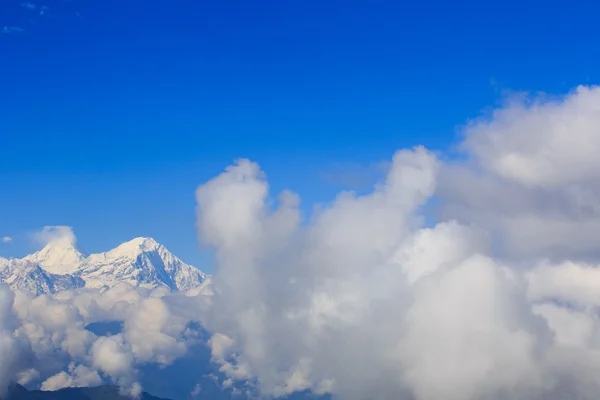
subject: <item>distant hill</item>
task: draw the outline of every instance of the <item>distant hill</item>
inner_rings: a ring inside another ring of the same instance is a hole
[[[132,398],[119,394],[119,388],[112,386],[105,386],[85,388],[67,388],[56,391],[45,391],[35,390],[29,391],[22,386],[14,383],[9,389],[7,395],[3,400],[130,400]],[[141,396],[139,400],[167,400],[156,397],[144,392]]]

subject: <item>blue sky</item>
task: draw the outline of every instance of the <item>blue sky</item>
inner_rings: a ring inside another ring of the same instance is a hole
[[[330,200],[346,182],[368,180],[373,163],[389,159],[397,148],[422,144],[434,150],[446,150],[457,141],[457,127],[496,104],[505,91],[543,91],[562,94],[578,84],[596,84],[600,70],[600,48],[596,45],[598,4],[570,2],[568,10],[548,2],[439,2],[275,0],[271,1],[127,0],[52,0],[27,2],[4,0],[0,6],[0,146],[0,236],[12,236],[13,242],[0,245],[0,256],[21,256],[36,249],[30,234],[46,225],[72,225],[81,247],[88,252],[104,251],[136,236],[153,236],[186,261],[210,272],[207,256],[199,253],[194,225],[194,189],[240,156],[260,162],[275,192],[287,187],[299,193],[308,213],[313,203]]]

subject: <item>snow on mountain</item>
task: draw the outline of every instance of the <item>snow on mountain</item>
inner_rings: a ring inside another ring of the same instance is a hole
[[[35,295],[55,293],[59,291],[83,287],[100,288],[107,288],[123,282],[137,287],[152,288],[164,287],[173,291],[184,291],[201,287],[208,277],[199,270],[186,264],[153,239],[140,237],[127,242],[108,252],[86,256],[71,242],[59,241],[51,242],[41,250],[22,259],[0,259],[0,281],[6,282],[13,288]]]
[[[43,294],[52,294],[63,290],[74,289],[84,287],[85,282],[82,278],[70,275],[54,274],[43,269],[39,264],[33,263],[24,259],[6,259],[0,258],[0,281],[4,282],[14,289],[36,296]]]
[[[12,274],[4,281],[12,288],[36,296],[43,294],[53,294],[63,290],[80,288],[85,286],[85,281],[81,278],[76,276],[53,274],[46,271],[36,264],[28,263],[17,273]]]
[[[110,251],[99,254],[92,254],[84,261],[77,274],[85,279],[89,287],[113,286],[120,282],[126,282],[134,286],[149,287],[164,287],[174,290],[188,290],[200,285],[207,278],[201,271],[184,263],[152,238],[144,238],[140,237],[125,243]]]
[[[33,263],[38,264],[49,272],[57,274],[64,274],[75,273],[86,257],[73,243],[58,241],[54,241],[49,243],[41,250],[33,254],[27,256],[22,260]]]
[[[13,259],[10,260],[0,257],[0,281],[4,281],[6,278],[12,274],[13,270],[23,263],[21,260]]]

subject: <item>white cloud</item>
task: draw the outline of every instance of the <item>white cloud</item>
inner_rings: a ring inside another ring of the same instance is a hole
[[[357,197],[349,193],[342,194],[305,228],[301,227],[296,203],[284,203],[272,212],[266,205],[266,183],[256,165],[244,161],[198,189],[198,225],[204,242],[215,244],[219,263],[214,279],[215,291],[213,312],[208,327],[217,332],[212,341],[214,360],[223,359],[223,371],[235,379],[257,376],[266,394],[279,395],[309,388],[320,390],[326,385],[344,398],[398,398],[398,394],[411,392],[419,398],[467,398],[474,395],[493,395],[505,385],[526,387],[536,376],[535,350],[538,336],[545,334],[542,320],[531,313],[519,317],[518,283],[504,276],[502,268],[486,258],[471,256],[479,249],[486,249],[479,233],[471,228],[450,223],[430,229],[419,229],[420,218],[415,212],[435,191],[436,158],[423,149],[397,152],[386,182],[369,195]],[[499,302],[504,308],[496,321],[490,320],[490,314]],[[514,347],[511,352],[492,346],[493,341]],[[233,220],[221,207],[236,210]],[[440,341],[439,334],[452,335],[455,339]],[[516,322],[519,328],[516,332],[505,325]],[[496,376],[499,382],[490,382],[490,376]],[[230,358],[222,354],[230,348]]]
[[[93,366],[104,372],[112,377],[116,380],[133,372],[134,357],[129,344],[124,341],[123,336],[119,335],[98,338],[93,344],[91,349],[92,361]]]
[[[189,322],[199,322],[199,303],[206,304],[204,294],[198,293],[192,296],[158,290],[150,291],[123,284],[102,292],[91,289],[61,292],[53,296],[44,295],[33,298],[19,292],[14,293],[0,283],[0,355],[3,361],[0,365],[0,388],[5,388],[9,380],[15,379],[22,383],[40,387],[46,390],[54,390],[69,386],[94,386],[102,384],[118,384],[127,395],[137,396],[142,391],[138,371],[139,367],[150,363],[168,365],[188,352],[199,340],[197,335],[190,331]],[[123,332],[110,336],[97,336],[86,329],[87,324],[104,321],[123,321]]]
[[[198,397],[200,394],[202,390],[201,385],[197,384],[196,384],[193,389],[191,393],[189,394],[193,397],[192,398]]]
[[[64,245],[75,245],[77,240],[71,227],[67,226],[45,226],[40,232],[36,232],[34,235],[35,240],[41,244],[46,245],[50,243],[54,243]]]
[[[23,33],[26,31],[22,28],[17,26],[4,26],[1,31],[4,34],[16,34]]]
[[[10,243],[14,240],[10,237],[6,236],[5,237],[1,237],[0,240],[1,243]]]
[[[40,375],[39,371],[38,371],[34,368],[30,368],[21,371],[17,374],[16,381],[18,383],[21,385],[27,385],[31,382],[36,380],[39,379]]]
[[[41,386],[41,390],[47,390],[52,391],[61,389],[67,387],[92,387],[102,385],[103,381],[98,372],[98,371],[89,368],[84,365],[76,365],[72,362],[69,366],[68,372],[62,371],[44,381]]]
[[[600,256],[595,238],[600,234],[600,185],[599,174],[600,160],[595,154],[600,145],[600,87],[581,87],[560,98],[539,97],[526,100],[520,97],[510,99],[505,106],[497,109],[487,118],[477,119],[465,128],[465,140],[461,147],[466,151],[467,161],[445,166],[440,173],[438,196],[442,198],[442,214],[445,219],[453,218],[463,223],[476,223],[494,236],[499,252],[518,258],[588,259]]]
[[[217,265],[213,280],[212,306],[205,325],[214,335],[210,342],[214,359],[233,382],[251,379],[263,394],[277,396],[304,389],[331,393],[344,400],[367,398],[432,400],[441,399],[556,399],[570,397],[593,399],[600,389],[598,343],[594,335],[600,328],[594,315],[599,301],[594,291],[600,280],[595,264],[581,264],[580,258],[593,259],[597,224],[595,219],[585,223],[583,216],[595,218],[600,192],[593,184],[600,169],[588,150],[565,139],[565,129],[574,137],[591,142],[600,138],[596,130],[596,88],[581,88],[564,99],[527,106],[512,103],[492,116],[492,120],[470,124],[463,147],[469,152],[465,162],[446,164],[422,148],[397,152],[385,181],[364,197],[345,192],[304,224],[298,206],[299,198],[287,192],[273,208],[265,175],[256,164],[244,159],[196,190],[200,243],[215,248]],[[420,209],[434,194],[441,203],[441,219],[427,227]],[[522,154],[515,165],[508,153]]]
[[[529,297],[536,301],[552,300],[556,300],[576,306],[584,308],[588,306],[600,307],[600,269],[598,265],[580,264],[568,261],[558,265],[542,265],[532,271],[528,274],[529,286]]]
[[[596,244],[600,229],[600,168],[590,150],[577,144],[584,140],[592,149],[600,134],[596,127],[600,106],[599,88],[581,88],[561,99],[509,103],[486,119],[468,125],[463,146],[467,153],[461,162],[444,162],[422,147],[395,152],[386,179],[364,195],[345,191],[306,220],[301,216],[299,196],[285,191],[273,203],[266,178],[257,163],[242,159],[197,189],[197,225],[201,244],[215,249],[216,271],[204,289],[180,294],[118,286],[103,292],[86,289],[33,298],[0,287],[0,359],[0,386],[14,379],[48,388],[116,382],[130,395],[140,394],[140,368],[147,363],[166,365],[187,354],[199,338],[190,325],[199,322],[210,332],[211,360],[219,365],[222,385],[237,393],[256,389],[263,395],[282,396],[307,389],[319,393],[331,393],[341,400],[372,398],[401,400],[482,399],[595,399],[600,388],[600,296],[600,254]],[[101,338],[84,329],[91,322],[123,320],[122,332]],[[45,241],[61,240],[76,243],[69,227],[47,227],[40,238]],[[423,209],[433,197],[440,206],[437,221],[427,223]],[[189,385],[185,395],[202,395],[205,391]]]
[[[575,91],[559,99],[539,97],[531,99],[520,97],[514,98],[503,108],[496,109],[489,120],[477,120],[466,128],[466,138],[462,146],[479,161],[486,170],[510,180],[528,186],[555,188],[596,179],[600,162],[596,150],[600,145],[600,88],[580,86]]]
[[[16,323],[12,309],[14,296],[6,284],[0,282],[0,361],[0,395],[2,395],[8,384],[11,380],[16,378],[18,372],[14,370],[19,368],[19,357],[21,356],[19,346],[12,333]]]

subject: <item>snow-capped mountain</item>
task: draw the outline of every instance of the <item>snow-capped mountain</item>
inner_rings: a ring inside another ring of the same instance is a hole
[[[186,264],[167,250],[164,246],[149,238],[136,238],[119,246],[111,251],[99,254],[91,254],[81,265],[78,274],[86,280],[88,286],[94,287],[103,286],[112,286],[120,282],[126,282],[134,286],[151,287],[163,286],[173,290],[189,290],[201,284],[205,280],[205,275],[197,269]]]
[[[33,254],[24,257],[23,260],[31,263],[38,264],[49,272],[57,274],[64,274],[75,273],[86,257],[74,244],[62,242],[50,242],[43,249]]]
[[[64,290],[85,287],[85,281],[79,277],[69,275],[53,274],[41,268],[39,264],[32,263],[24,259],[21,260],[17,259],[7,260],[0,257],[0,281],[7,283],[11,288],[37,296],[43,294],[52,294]]]
[[[51,242],[41,250],[22,259],[0,259],[0,280],[17,289],[33,295],[50,294],[63,290],[85,287],[98,288],[108,288],[120,283],[126,283],[135,287],[156,288],[162,287],[175,291],[185,291],[201,286],[207,276],[194,267],[186,264],[153,239],[140,237],[122,244],[116,248],[107,252],[87,256],[72,243],[58,242]]]

